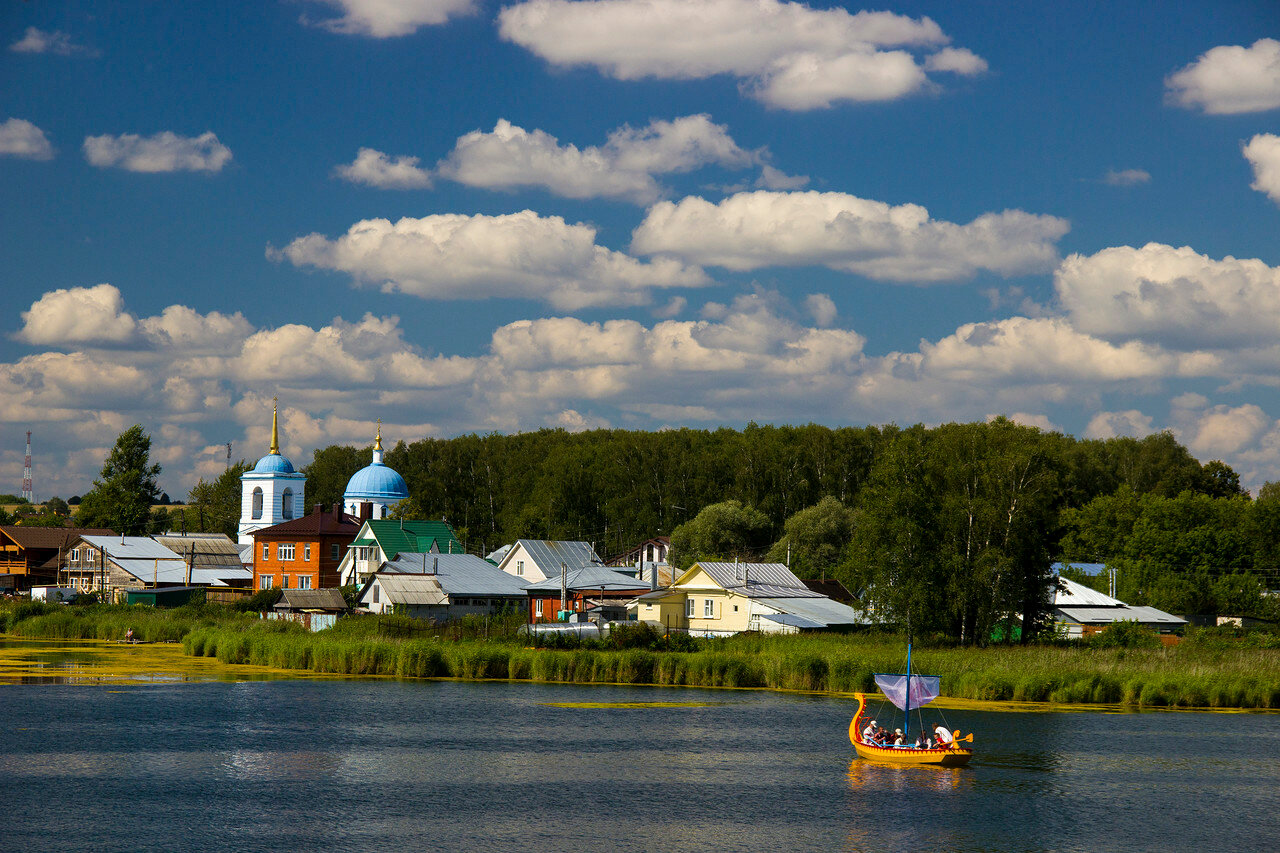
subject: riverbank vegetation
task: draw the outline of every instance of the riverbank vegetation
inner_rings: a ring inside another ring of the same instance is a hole
[[[312,634],[290,622],[261,620],[217,606],[184,607],[166,611],[145,607],[95,605],[87,607],[7,603],[0,606],[0,628],[9,635],[33,638],[121,639],[130,628],[138,640],[182,643],[186,653],[232,664],[248,664],[328,674],[429,678],[504,679],[544,682],[645,684],[801,690],[830,693],[875,692],[873,673],[900,671],[904,665],[904,637],[890,634],[775,636],[746,635],[716,640],[665,637],[646,626],[630,626],[599,642],[552,641],[557,647],[535,647],[536,640],[499,621],[478,619],[430,631],[399,617],[358,616],[341,619],[334,628]],[[939,642],[917,646],[912,669],[941,676],[943,696],[958,699],[1067,703],[1101,703],[1139,707],[1280,708],[1280,637],[1272,633],[1193,629],[1180,645],[1165,648],[1131,627],[1089,642],[977,648]]]

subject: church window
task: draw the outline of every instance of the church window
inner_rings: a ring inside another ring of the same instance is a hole
[[[291,489],[286,488],[282,495],[282,517],[285,519],[291,519],[294,517],[293,506],[293,494]]]
[[[381,518],[383,519],[387,518],[388,511],[386,506],[381,506]]]
[[[263,492],[260,487],[256,487],[253,491],[252,496],[252,519],[256,520],[262,518],[263,510]]]

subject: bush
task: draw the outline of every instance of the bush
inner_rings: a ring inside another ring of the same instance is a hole
[[[243,612],[260,612],[271,609],[282,598],[283,590],[277,587],[272,587],[261,591],[249,597],[235,602],[233,606],[236,611]]]
[[[1155,648],[1161,645],[1158,635],[1153,631],[1140,625],[1136,620],[1121,620],[1110,625],[1088,639],[1089,646],[1093,648]]]

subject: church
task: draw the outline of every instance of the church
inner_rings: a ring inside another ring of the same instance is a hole
[[[281,455],[279,447],[278,407],[273,406],[271,444],[268,454],[259,459],[253,469],[242,474],[242,509],[238,532],[239,545],[252,545],[255,531],[306,515],[305,488],[305,474],[297,471],[289,459]],[[407,485],[402,476],[384,463],[379,420],[371,464],[357,472],[350,478],[343,496],[343,511],[353,516],[378,519],[386,518],[391,507],[409,496]]]

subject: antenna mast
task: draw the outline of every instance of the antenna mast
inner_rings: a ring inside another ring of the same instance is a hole
[[[32,459],[31,444],[31,431],[26,431],[26,450],[24,464],[23,480],[21,496],[29,502],[34,502],[33,491]]]

